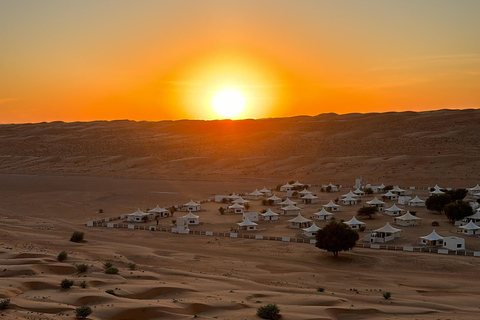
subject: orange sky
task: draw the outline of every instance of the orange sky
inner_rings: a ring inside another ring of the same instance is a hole
[[[224,89],[235,89],[244,95],[246,108],[239,118],[276,117],[325,113],[374,112],[411,110],[416,111],[449,108],[480,108],[480,2],[431,0],[418,1],[299,1],[176,1],[82,1],[70,2],[55,0],[37,1],[0,1],[0,123],[55,121],[86,121],[100,119],[162,120],[167,119],[212,119],[221,117],[211,109],[215,93]]]

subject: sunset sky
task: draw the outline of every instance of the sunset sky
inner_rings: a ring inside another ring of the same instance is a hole
[[[480,108],[480,1],[409,0],[317,1],[251,0],[186,1],[182,0],[142,1],[76,1],[50,0],[38,1],[0,1],[0,123],[55,121],[77,121],[125,119],[140,120],[242,118],[278,117],[326,113],[375,112],[412,110],[418,111],[448,108]],[[214,101],[224,101],[220,109],[232,104],[238,105],[240,111],[235,115],[217,110]]]

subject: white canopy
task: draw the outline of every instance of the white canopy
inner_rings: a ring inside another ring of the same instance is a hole
[[[239,223],[236,224],[241,227],[246,226],[257,226],[258,224],[254,222],[253,222],[247,217],[246,216],[245,220]]]
[[[445,239],[441,236],[437,234],[435,230],[433,230],[429,235],[421,237],[419,238],[424,239],[430,241],[442,240]]]
[[[284,207],[283,207],[280,209],[286,211],[295,210],[300,210],[302,209],[298,207],[293,204],[289,204],[288,206]]]
[[[466,215],[465,219],[471,219],[480,220],[480,211],[477,210],[473,215],[467,216]]]
[[[475,187],[468,189],[472,192],[480,191],[480,186],[478,183]]]
[[[326,211],[325,208],[322,208],[322,210],[318,212],[314,213],[314,215],[319,216],[333,216],[333,213]]]
[[[306,188],[304,189],[303,190],[298,192],[299,194],[306,195],[307,194],[311,194],[310,190],[309,192]]]
[[[480,229],[480,227],[475,224],[471,221],[469,223],[463,226],[460,226],[459,228],[467,230],[476,230]]]
[[[261,192],[257,190],[259,189],[255,189],[251,194],[250,192],[250,195],[255,196],[262,196],[265,195]]]
[[[374,232],[392,233],[396,233],[401,231],[403,230],[399,229],[393,227],[387,222],[385,226],[381,228],[374,230]]]
[[[355,216],[353,216],[349,221],[343,222],[344,224],[351,225],[361,225],[366,223],[360,221],[355,218]]]
[[[288,183],[280,187],[283,188],[291,188],[294,186],[292,185],[291,185]]]
[[[437,183],[434,187],[435,190],[441,190],[441,189],[438,185]]]
[[[358,199],[350,196],[348,194],[348,196],[342,199],[342,201],[358,201]]]
[[[199,206],[200,204],[193,201],[194,200],[189,200],[191,201],[187,203],[183,206]]]
[[[386,193],[382,195],[388,197],[395,196],[397,195],[393,193],[392,193],[390,190]]]
[[[129,216],[143,216],[148,215],[147,213],[143,212],[138,208],[136,212],[129,214]]]
[[[315,223],[315,222],[308,228],[301,229],[307,232],[316,232],[322,228],[319,228]]]
[[[410,203],[424,203],[425,201],[420,199],[418,196],[414,196],[416,197],[411,200],[410,199]]]
[[[365,194],[365,192],[357,188],[357,189],[352,192],[356,195],[362,194]]]
[[[349,193],[346,194],[341,196],[342,197],[355,197],[359,195],[357,195],[350,190]]]
[[[332,188],[336,188],[337,186],[332,184],[331,181],[328,186],[330,186]]]
[[[318,197],[313,195],[314,194],[309,193],[301,197],[303,199],[308,199],[312,200],[314,199],[318,199]]]
[[[385,211],[394,212],[405,211],[405,210],[400,208],[395,205],[397,204],[393,204],[390,208],[385,209]]]
[[[244,199],[240,196],[234,200],[234,203],[242,204],[250,202],[251,201],[247,200]]]
[[[297,180],[296,182],[292,184],[292,186],[296,186],[296,187],[300,186],[304,186],[305,185],[301,183]]]
[[[264,187],[264,188],[260,190],[260,192],[265,193],[269,193],[272,191],[268,189],[265,188],[267,187]]]
[[[338,207],[336,208],[340,207],[340,206],[336,204],[331,200],[328,204],[322,206],[325,207],[330,207],[328,208]]]
[[[285,201],[280,202],[279,204],[284,205],[293,205],[291,204],[295,205],[297,203],[291,200],[287,197]]]
[[[265,213],[261,213],[262,216],[278,216],[279,214],[275,212],[274,212],[269,208]]]
[[[371,200],[366,202],[366,203],[370,205],[384,204],[386,203],[380,200],[376,197],[375,198]]]
[[[385,185],[383,183],[379,186],[377,187],[380,189],[384,189],[385,187]]]
[[[228,208],[231,209],[244,209],[244,206],[239,204],[240,203],[236,203],[236,201],[234,204],[229,206]]]
[[[277,197],[274,193],[274,195],[267,199],[268,200],[277,201],[282,199],[278,197]]]
[[[439,189],[435,189],[435,190],[430,192],[430,194],[434,195],[438,195],[446,193],[444,192]]]
[[[160,208],[158,205],[153,209],[149,210],[148,213],[163,213],[168,212],[170,211],[164,208]]]
[[[421,218],[419,218],[413,215],[412,215],[408,210],[405,214],[399,217],[398,217],[394,219],[406,221],[413,220],[421,220]]]
[[[188,213],[188,214],[182,217],[183,218],[189,218],[193,219],[191,218],[195,219],[200,217],[196,215],[195,215],[191,212]]]
[[[231,193],[233,194],[227,197],[227,198],[231,200],[237,199],[241,197],[237,194],[233,193]]]
[[[298,216],[292,219],[288,220],[289,222],[302,223],[306,222],[310,222],[313,221],[304,217],[299,213]]]
[[[394,186],[391,191],[394,192],[404,192],[405,190],[400,188],[399,186]]]

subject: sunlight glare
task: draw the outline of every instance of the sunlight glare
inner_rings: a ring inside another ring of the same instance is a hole
[[[232,119],[237,117],[241,115],[245,108],[245,97],[241,92],[234,90],[228,89],[230,90],[223,90],[216,93],[213,99],[213,106],[216,113],[219,117]]]

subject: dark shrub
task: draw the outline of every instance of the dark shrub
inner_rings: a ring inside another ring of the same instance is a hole
[[[82,319],[86,318],[87,317],[92,313],[92,309],[90,307],[86,306],[80,306],[76,308],[75,313],[76,317]]]
[[[106,274],[118,274],[118,269],[114,267],[109,267],[111,268],[107,268],[105,271]]]
[[[75,242],[82,242],[84,239],[84,234],[83,232],[75,231],[72,235],[70,239],[70,241]]]
[[[276,304],[267,304],[269,305],[262,306],[257,309],[257,314],[260,318],[264,319],[275,320],[279,318],[280,309],[279,308]]]
[[[67,259],[68,255],[69,254],[65,251],[63,251],[59,253],[57,257],[58,262],[59,261],[63,261]]]
[[[77,272],[82,273],[87,271],[88,269],[88,265],[84,264],[78,264],[76,265],[75,265],[77,269]]]
[[[74,283],[74,281],[73,280],[65,279],[63,280],[62,280],[60,285],[62,289],[67,289],[71,287]]]

